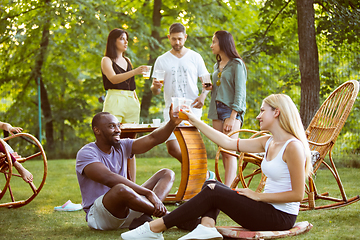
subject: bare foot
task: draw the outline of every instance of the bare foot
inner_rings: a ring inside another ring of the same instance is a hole
[[[19,174],[20,174],[24,181],[28,183],[33,181],[33,175],[18,162],[16,160],[14,163],[14,166],[17,170]]]
[[[23,173],[20,174],[25,182],[29,183],[33,181],[33,176],[28,170],[24,168],[24,169]]]

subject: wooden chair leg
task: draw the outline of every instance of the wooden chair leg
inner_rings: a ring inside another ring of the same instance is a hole
[[[328,192],[326,192],[319,194],[316,188],[315,181],[313,177],[309,177],[308,181],[307,192],[308,197],[303,199],[300,206],[301,211],[309,210],[324,209],[332,209],[341,207],[346,206],[355,202],[359,201],[360,199],[359,195],[352,198],[348,199],[346,195],[345,190],[341,181],[340,176],[338,172],[334,162],[331,153],[330,149],[329,156],[330,165],[321,159],[317,163],[314,169],[315,174],[322,163],[330,171],[337,182],[341,196],[341,198],[330,197]],[[322,205],[317,206],[315,201],[319,199],[335,202],[330,204]]]

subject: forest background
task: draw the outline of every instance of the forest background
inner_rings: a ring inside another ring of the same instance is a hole
[[[213,33],[218,30],[228,30],[234,37],[237,49],[247,65],[248,70],[247,93],[247,109],[243,129],[259,129],[256,118],[263,98],[273,93],[287,93],[299,107],[306,126],[317,108],[336,87],[348,80],[360,80],[360,2],[356,0],[213,0],[121,0],[2,0],[0,6],[0,120],[22,128],[39,139],[38,88],[41,93],[42,124],[41,129],[42,141],[49,159],[75,158],[77,151],[85,144],[94,140],[91,125],[92,116],[103,109],[99,99],[104,94],[100,65],[105,50],[107,34],[114,28],[125,28],[129,34],[129,46],[126,54],[131,60],[134,67],[141,65],[153,65],[157,57],[171,48],[167,38],[168,28],[173,22],[181,22],[186,26],[188,37],[185,46],[201,54],[210,73],[216,60],[210,48]],[[360,167],[360,125],[359,96],[336,144],[335,154],[350,159],[348,166]],[[150,123],[153,118],[162,118],[164,103],[162,94],[153,97],[150,90],[151,81],[136,75],[137,92],[141,102],[141,122]],[[217,147],[204,137],[209,159],[214,157]],[[152,157],[167,157],[164,144],[150,153]],[[209,99],[208,95],[203,111],[203,121],[212,124],[207,118]],[[312,69],[311,81],[305,77],[304,68]],[[311,56],[307,60],[303,57],[301,62],[299,56]]]

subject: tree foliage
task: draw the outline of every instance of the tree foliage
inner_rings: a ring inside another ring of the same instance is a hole
[[[126,53],[135,67],[145,64],[153,64],[156,58],[170,49],[170,45],[167,39],[168,27],[175,22],[181,22],[186,26],[188,38],[185,46],[200,53],[204,59],[208,71],[212,72],[215,59],[210,49],[211,39],[214,32],[221,29],[231,32],[236,40],[236,45],[248,68],[247,99],[248,108],[245,119],[244,128],[258,129],[258,125],[255,119],[262,99],[271,93],[282,92],[289,94],[300,107],[300,82],[296,12],[296,2],[289,0],[247,1],[207,0],[194,1],[188,0],[126,0],[122,1],[86,0],[5,0],[0,3],[0,95],[1,101],[0,120],[9,122],[14,125],[23,127],[26,131],[38,136],[38,80],[41,80],[43,124],[41,131],[47,152],[50,158],[73,157],[79,148],[86,143],[93,140],[90,124],[92,116],[103,108],[97,99],[105,94],[102,84],[100,62],[104,52],[108,33],[114,28],[122,28],[127,30],[130,36],[129,47]],[[359,3],[354,1],[327,0],[314,3],[317,40],[320,53],[320,98],[322,99],[336,86],[355,73],[359,74],[359,56],[349,57],[350,53],[359,52]],[[162,95],[153,96],[149,89],[151,83],[136,75],[137,92],[142,102],[141,121],[148,122],[153,118],[161,117],[164,104]],[[207,98],[203,118],[207,123],[207,108],[209,99]],[[337,57],[340,50],[347,61]],[[345,64],[339,68],[339,63]],[[48,144],[52,141],[54,146]]]

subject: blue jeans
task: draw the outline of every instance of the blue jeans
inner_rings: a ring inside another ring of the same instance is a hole
[[[219,101],[216,101],[216,106],[218,117],[218,119],[223,121],[228,118],[230,118],[232,111],[232,109],[223,103]],[[240,114],[238,113],[237,112],[236,119],[241,121]]]

